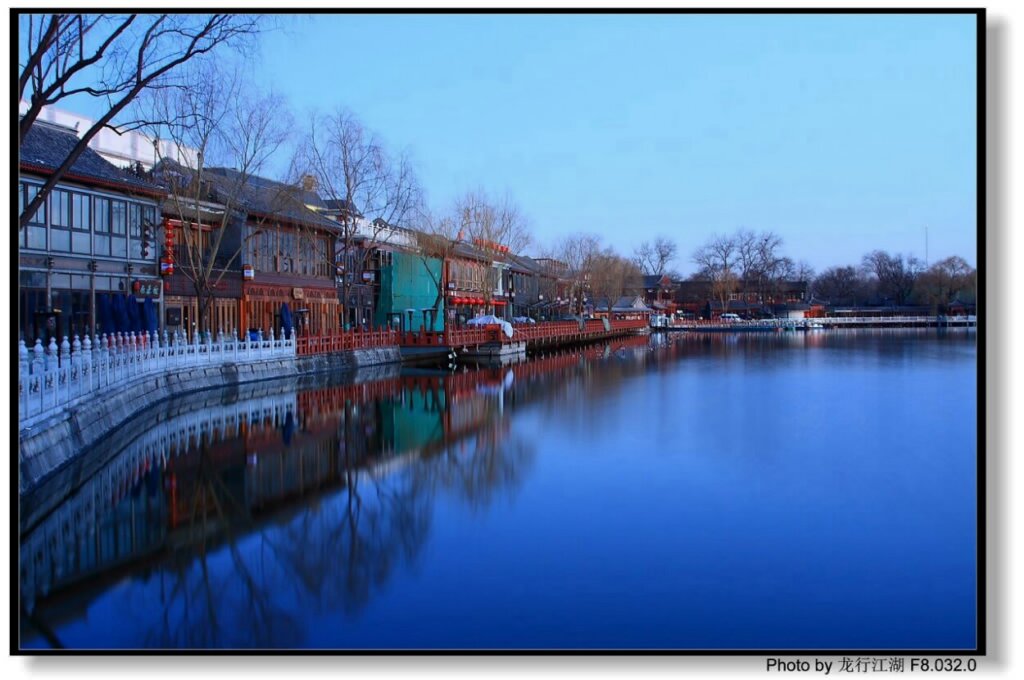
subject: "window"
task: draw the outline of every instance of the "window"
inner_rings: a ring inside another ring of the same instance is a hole
[[[113,236],[111,239],[111,255],[115,257],[127,257],[127,243],[125,237],[127,229],[127,205],[124,201],[114,200],[111,203],[111,229]]]
[[[134,259],[142,259],[141,236],[141,206],[133,203],[128,205],[128,226],[130,253],[130,257]]]
[[[58,227],[70,227],[71,223],[70,217],[71,197],[70,192],[64,190],[54,189],[50,196],[51,214],[51,226]]]
[[[71,251],[75,253],[87,255],[91,253],[91,234],[87,231],[80,231],[74,228],[71,233]]]
[[[47,213],[47,203],[44,201],[38,208],[29,223],[34,225],[45,226]],[[25,190],[24,195],[24,205],[27,205],[37,195],[39,188],[37,185],[25,183],[23,186]],[[43,246],[45,249],[45,241]]]
[[[111,203],[109,199],[96,197],[94,203],[94,213],[93,217],[94,231],[97,233],[110,233],[110,217]]]
[[[116,235],[125,235],[127,227],[127,204],[123,201],[115,200],[111,202],[111,218],[112,232]]]
[[[71,246],[71,234],[70,230],[53,227],[50,231],[50,250],[62,252],[70,252]]]
[[[101,256],[111,256],[110,218],[111,204],[110,199],[95,197],[93,204],[93,226],[94,230],[93,247],[93,254]]]
[[[88,232],[91,228],[91,200],[89,195],[77,193],[71,194],[71,202],[72,216],[71,225],[73,229]]]

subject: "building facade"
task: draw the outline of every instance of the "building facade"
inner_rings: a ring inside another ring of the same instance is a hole
[[[147,179],[120,170],[87,147],[26,226],[19,229],[19,336],[27,342],[54,337],[149,330],[159,325],[164,292],[157,261],[160,234],[158,213],[163,191]],[[20,213],[54,171],[63,163],[79,140],[73,129],[37,121],[22,141],[20,148],[18,197]]]

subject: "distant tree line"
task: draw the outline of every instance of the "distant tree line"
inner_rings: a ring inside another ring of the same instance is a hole
[[[977,272],[960,256],[947,257],[927,267],[916,257],[876,250],[863,256],[859,266],[848,265],[828,268],[813,280],[811,290],[812,296],[835,305],[926,305],[935,313],[945,313],[952,303],[974,304],[976,300]]]

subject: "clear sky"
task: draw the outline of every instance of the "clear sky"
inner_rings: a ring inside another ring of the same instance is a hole
[[[976,264],[976,47],[973,15],[383,15],[285,16],[282,28],[262,40],[262,57],[253,67],[259,80],[287,98],[300,121],[308,110],[347,106],[394,147],[412,150],[432,207],[443,207],[464,190],[481,187],[495,194],[511,193],[530,219],[536,239],[543,245],[574,231],[594,232],[623,253],[661,233],[676,239],[681,253],[674,267],[689,274],[691,252],[712,235],[744,228],[773,231],[783,236],[785,253],[818,268],[858,262],[864,253],[877,248],[924,257],[927,226],[930,262],[955,253]]]

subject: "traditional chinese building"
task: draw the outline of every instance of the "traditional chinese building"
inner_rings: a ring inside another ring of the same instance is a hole
[[[238,194],[230,197],[230,203],[239,214],[242,277],[239,327],[254,332],[259,329],[280,331],[283,326],[282,306],[287,305],[295,327],[300,333],[321,334],[332,332],[341,327],[341,310],[336,283],[335,242],[338,230],[337,223],[320,214],[324,204],[316,192],[261,177],[245,177],[240,183],[238,171],[224,168],[212,168],[207,170],[212,179],[214,195],[222,203],[228,202],[224,193],[230,187]]]

